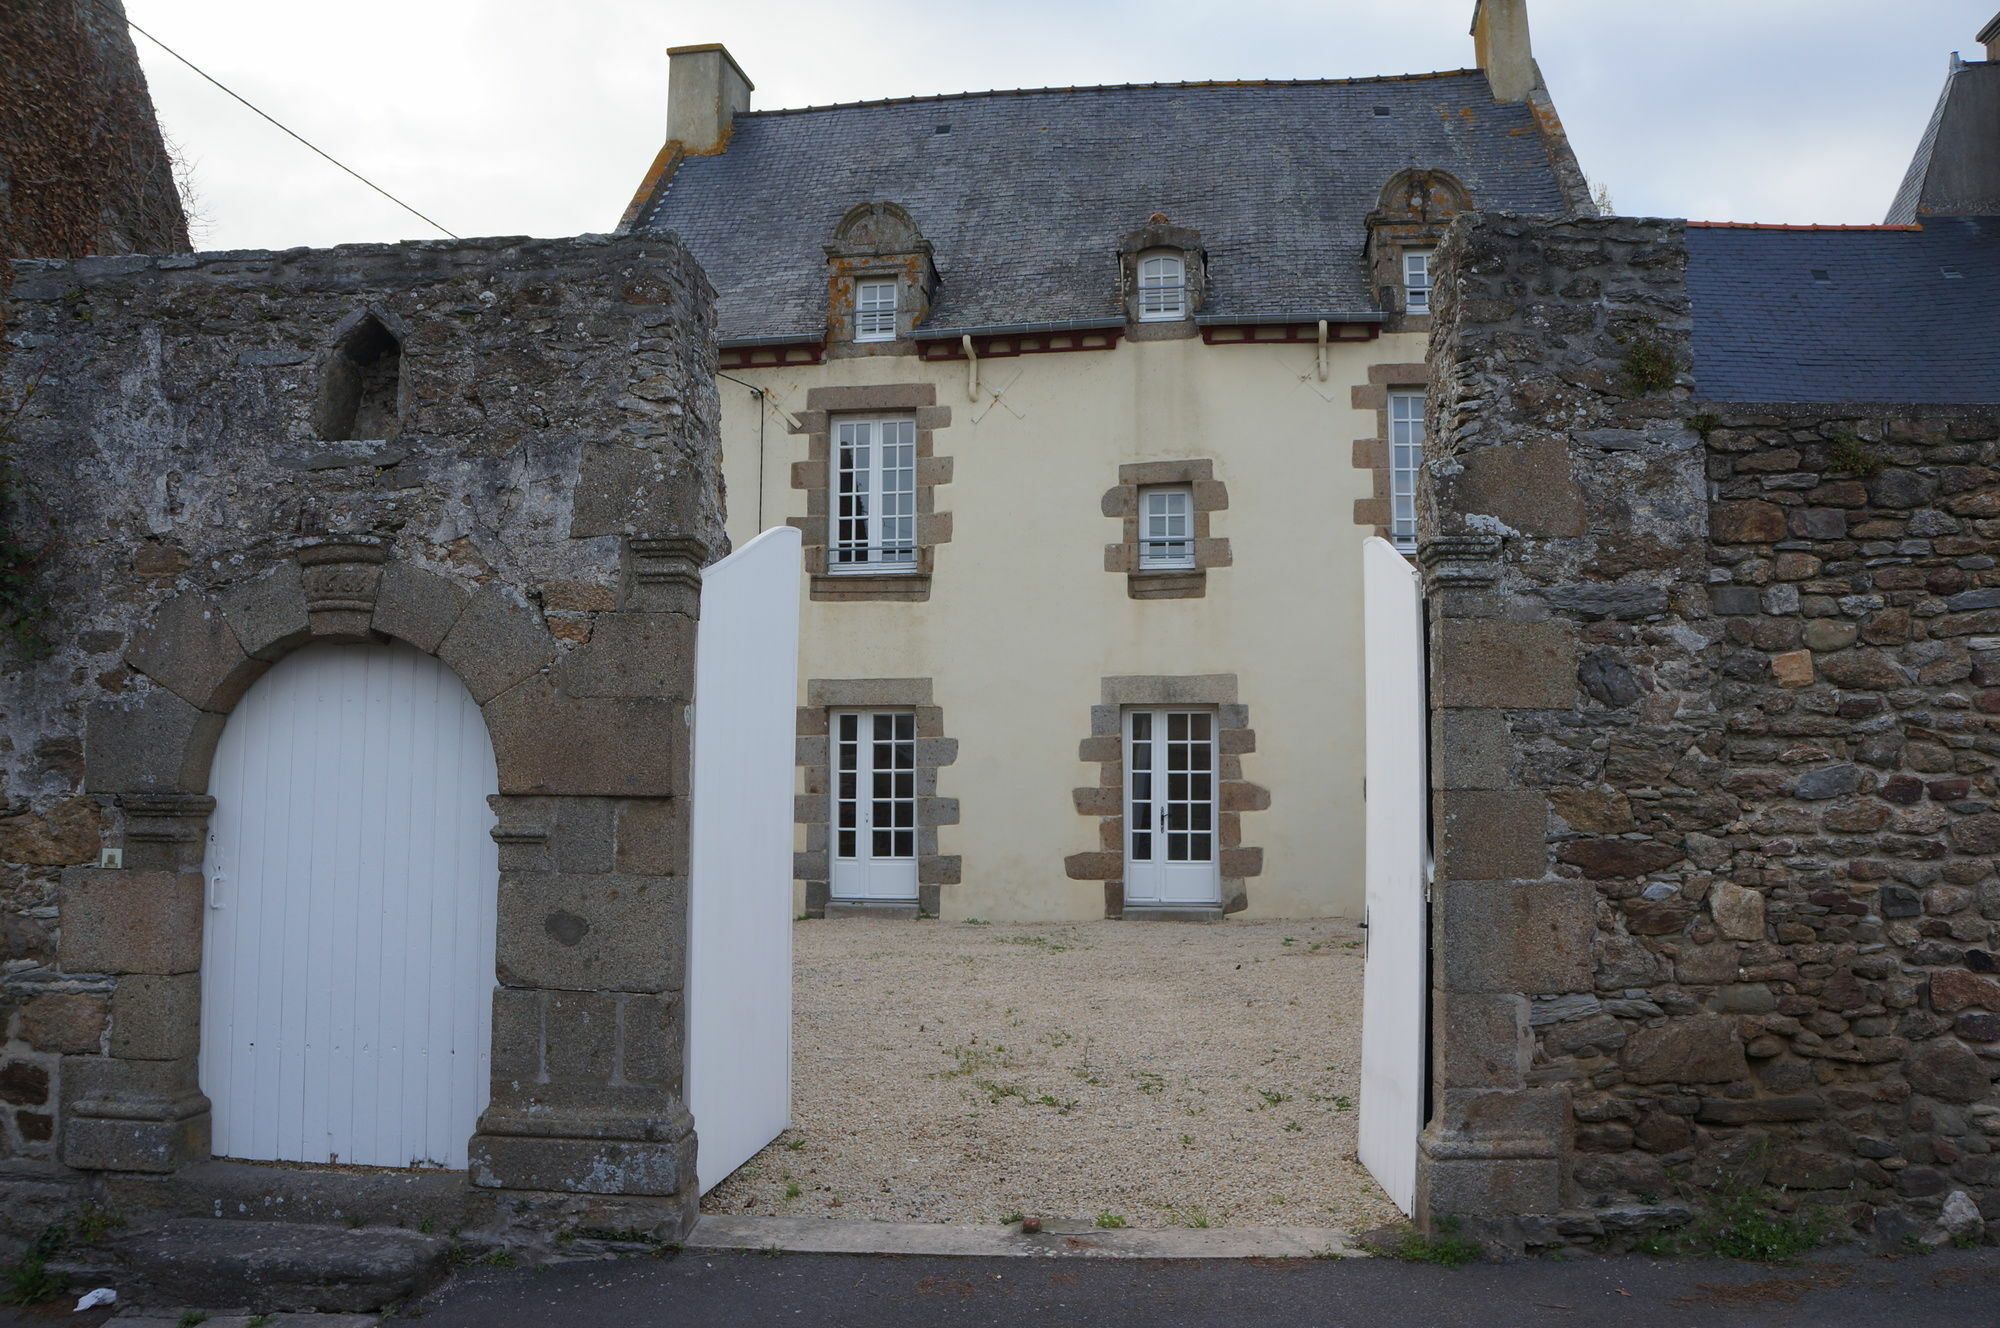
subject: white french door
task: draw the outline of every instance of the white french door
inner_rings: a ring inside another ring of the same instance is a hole
[[[835,899],[914,901],[918,896],[915,802],[915,718],[910,710],[840,710],[831,715],[833,790],[830,896]]]
[[[1125,715],[1126,825],[1125,899],[1128,905],[1216,905],[1221,899],[1216,830],[1215,721],[1211,711],[1177,709],[1133,709]]]

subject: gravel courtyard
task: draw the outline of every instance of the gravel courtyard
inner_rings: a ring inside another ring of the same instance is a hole
[[[1359,1231],[1399,1216],[1355,1158],[1364,931],[1344,920],[1232,922],[1216,925],[1095,922],[1059,926],[836,919],[795,923],[794,1127],[703,1200],[704,1212],[988,1224],[1018,1213],[1150,1226],[1330,1225]]]

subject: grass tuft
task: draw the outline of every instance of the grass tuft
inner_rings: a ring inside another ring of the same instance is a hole
[[[1414,1229],[1405,1232],[1399,1241],[1388,1250],[1389,1256],[1405,1262],[1419,1262],[1442,1267],[1453,1268],[1481,1260],[1483,1252],[1478,1242],[1460,1234],[1461,1223],[1457,1217],[1440,1217],[1435,1223],[1439,1235],[1428,1237]]]

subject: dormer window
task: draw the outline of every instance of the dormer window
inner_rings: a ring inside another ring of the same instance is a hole
[[[886,342],[896,340],[898,333],[898,282],[894,278],[858,280],[855,288],[854,340],[858,342]]]
[[[1138,296],[1138,315],[1141,322],[1175,321],[1187,316],[1187,289],[1185,260],[1179,253],[1156,252],[1142,256],[1139,265]]]
[[[845,215],[824,249],[828,260],[825,337],[827,354],[834,357],[910,354],[916,349],[910,335],[927,318],[938,282],[931,243],[923,238],[909,212],[895,203],[881,201],[858,204]]]
[[[1430,296],[1432,287],[1431,268],[1432,249],[1406,249],[1402,256],[1405,311],[1410,314],[1428,314],[1430,310]]]

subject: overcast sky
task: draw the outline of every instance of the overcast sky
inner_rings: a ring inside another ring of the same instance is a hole
[[[723,41],[757,86],[752,105],[763,108],[969,90],[1148,81],[1366,76],[1471,66],[1470,0],[840,0],[216,0],[126,0],[133,20],[288,125],[461,235],[561,235],[613,228],[663,138],[667,46]],[[1585,170],[1625,213],[1761,222],[1879,223],[1939,91],[1951,50],[1980,55],[1974,36],[2000,0],[1529,0],[1537,57]],[[436,233],[309,153],[137,36],[162,122],[194,167],[202,248],[278,247],[425,237]]]

